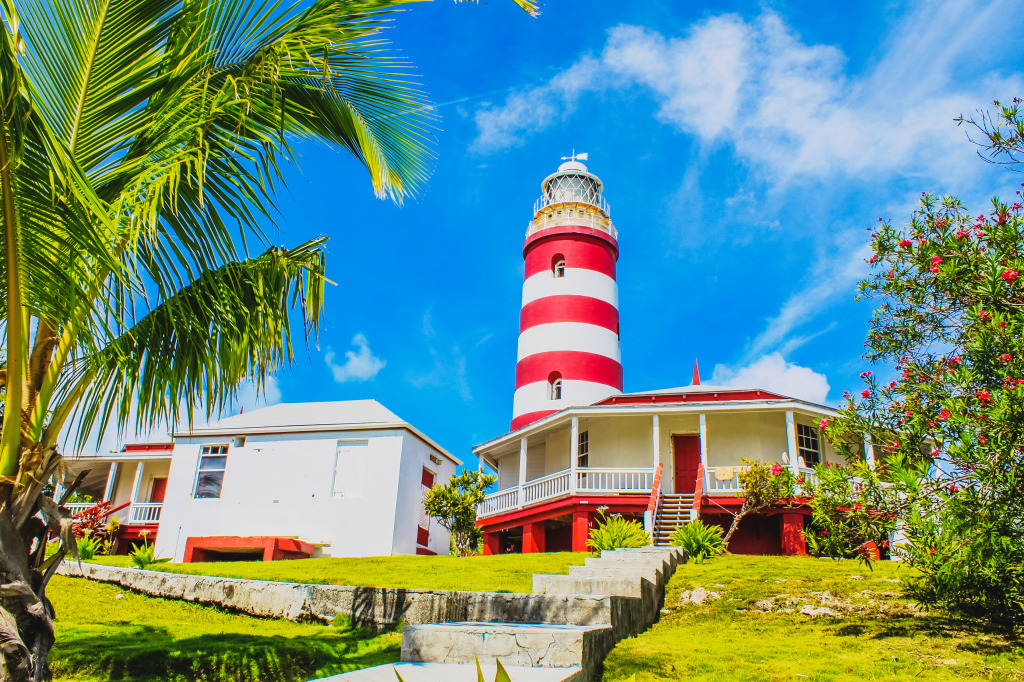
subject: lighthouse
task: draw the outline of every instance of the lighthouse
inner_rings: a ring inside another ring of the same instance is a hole
[[[616,265],[618,254],[617,232],[610,219],[610,206],[603,196],[603,182],[580,161],[588,156],[573,154],[541,183],[541,197],[535,202],[523,249],[525,267],[511,430],[517,429],[570,406],[589,405],[622,391],[622,381]]]

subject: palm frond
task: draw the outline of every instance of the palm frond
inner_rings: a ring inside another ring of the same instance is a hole
[[[259,391],[266,376],[293,357],[293,333],[288,312],[297,306],[303,315],[304,334],[316,336],[325,292],[323,237],[289,250],[273,248],[253,259],[226,264],[219,269],[202,273],[196,280],[153,309],[101,351],[80,359],[56,409],[57,421],[47,429],[47,437],[54,437],[66,418],[74,413],[83,440],[96,426],[101,432],[112,420],[123,434],[137,405],[137,419],[140,424],[176,423],[183,417],[190,422],[196,405],[204,405],[207,416],[219,411],[235,398],[238,383],[251,378]]]

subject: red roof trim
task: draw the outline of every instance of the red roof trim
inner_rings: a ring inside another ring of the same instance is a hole
[[[787,397],[761,390],[740,390],[736,391],[699,392],[672,394],[624,395],[613,396],[594,404],[603,406],[610,405],[631,405],[672,404],[694,402],[725,402],[773,399],[785,400]]]

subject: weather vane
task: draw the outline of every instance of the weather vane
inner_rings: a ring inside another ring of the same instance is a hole
[[[559,157],[563,160],[569,160],[574,162],[579,160],[580,161],[584,161],[588,160],[588,153],[584,153],[576,154],[574,147],[571,156],[567,157]]]

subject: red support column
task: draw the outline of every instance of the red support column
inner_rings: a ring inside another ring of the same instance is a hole
[[[804,527],[804,515],[797,513],[784,513],[780,515],[782,527],[781,532],[782,545],[783,553],[788,556],[806,556],[806,545],[803,533]]]
[[[484,555],[496,555],[501,553],[500,542],[500,534],[497,532],[484,532],[483,536],[484,542]]]
[[[572,538],[572,551],[577,552],[584,552],[588,551],[587,542],[589,535],[589,525],[591,517],[591,513],[585,510],[574,510],[573,515]]]
[[[541,553],[545,552],[545,523],[543,520],[523,525],[523,538],[522,553]]]

